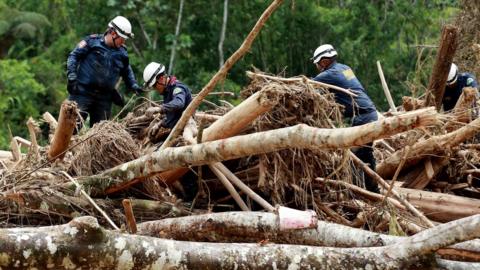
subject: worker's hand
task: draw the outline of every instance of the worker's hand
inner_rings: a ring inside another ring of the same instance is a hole
[[[148,108],[145,112],[145,114],[147,117],[151,117],[155,114],[161,113],[160,114],[164,112],[164,110],[163,106],[158,106],[160,107],[152,107]]]
[[[137,84],[136,84],[132,86],[132,90],[134,90],[137,96],[138,95],[142,95],[143,93],[143,88]]]
[[[75,80],[68,80],[67,85],[67,89],[68,93],[72,95],[72,94],[76,94],[77,92],[77,81]]]

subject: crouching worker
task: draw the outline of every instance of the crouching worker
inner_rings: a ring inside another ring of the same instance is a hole
[[[175,76],[171,76],[165,73],[165,65],[151,61],[145,68],[143,74],[145,88],[154,88],[159,94],[163,95],[163,102],[161,106],[148,108],[145,113],[149,117],[156,116],[164,116],[157,121],[152,123],[149,128],[149,133],[148,135],[151,142],[156,143],[165,140],[171,130],[176,124],[185,110],[192,100],[191,90],[184,84],[178,80],[177,80]]]
[[[479,88],[475,77],[471,74],[466,72],[464,73],[460,73],[456,64],[452,63],[448,76],[445,89],[444,94],[442,101],[443,109],[446,112],[451,111],[455,106],[460,97],[463,92],[465,87]],[[473,112],[473,118],[478,118],[478,110],[477,105],[478,99],[478,95],[472,105]]]
[[[318,47],[315,51],[312,59],[320,73],[313,80],[326,83],[347,89],[349,89],[356,94],[356,98],[345,93],[337,91],[333,91],[336,102],[344,106],[344,116],[352,119],[352,126],[357,126],[378,120],[376,108],[374,104],[366,92],[364,88],[353,72],[351,68],[336,61],[337,51],[329,44],[325,44]],[[372,142],[361,147],[354,152],[357,157],[367,164],[375,171],[376,163],[373,153]],[[370,191],[379,193],[378,185],[369,177],[365,174],[365,187]]]

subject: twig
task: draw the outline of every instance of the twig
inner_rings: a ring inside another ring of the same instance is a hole
[[[127,224],[131,234],[135,234],[137,231],[136,221],[134,216],[132,207],[131,200],[129,199],[126,199],[122,200],[122,205],[123,205],[126,217]]]
[[[247,206],[238,193],[233,186],[228,180],[226,176],[213,164],[208,166],[220,180],[225,187],[236,202],[243,211],[250,211],[249,207]]]
[[[397,110],[392,98],[391,94],[384,76],[384,74],[379,60],[375,63],[377,64],[378,71],[381,81],[382,87],[383,89],[389,105],[391,109],[393,112],[397,112]]]
[[[118,228],[115,224],[109,217],[95,202],[83,189],[81,185],[73,178],[67,173],[65,171],[61,171],[61,173],[65,175],[71,182],[75,184],[78,189],[80,190],[81,194],[85,196],[85,197],[102,215],[110,224],[114,229],[119,230],[119,226]]]
[[[390,184],[390,186],[382,201],[383,202],[389,196],[401,170],[403,167],[405,163],[411,148],[409,147],[411,146],[406,146],[407,149],[406,150],[402,159],[397,168]]]

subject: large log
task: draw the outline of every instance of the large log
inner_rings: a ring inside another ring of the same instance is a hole
[[[405,237],[381,234],[324,221],[318,221],[316,228],[297,230],[281,230],[279,224],[279,216],[274,213],[250,212],[227,212],[223,213],[214,213],[176,218],[171,218],[146,222],[138,224],[138,234],[148,236],[186,241],[215,242],[247,242],[256,243],[266,239],[274,243],[333,247],[370,247],[391,245],[406,239]],[[480,257],[480,240],[472,240],[447,247],[451,250],[468,252],[470,256]]]
[[[407,156],[403,168],[405,170],[416,164],[417,164],[427,156],[431,156],[438,155],[458,144],[474,136],[480,129],[480,117],[459,129],[444,135],[435,136],[423,141],[418,142],[411,146]],[[376,169],[377,173],[383,177],[388,179],[393,176],[397,168],[405,154],[407,148],[404,148],[396,152],[379,164],[378,164]]]
[[[316,149],[320,148],[329,149],[346,148],[363,145],[377,139],[386,137],[417,127],[437,123],[437,116],[433,107],[382,119],[365,125],[347,128],[331,129],[314,128],[303,124],[285,128],[251,134],[189,146],[170,148],[143,156],[135,160],[116,166],[97,175],[83,177],[82,184],[90,187],[95,192],[103,194],[105,190],[112,186],[120,185],[138,178],[147,177],[162,171],[191,165],[195,166],[253,155],[271,152],[293,147],[299,148]]]
[[[203,131],[202,136],[202,142],[223,139],[238,134],[255,120],[260,115],[272,109],[278,103],[281,96],[280,93],[276,92],[272,86],[267,86],[242,102],[219,119]],[[160,172],[154,175],[166,183],[170,184],[176,181],[189,171],[187,167],[179,168],[178,167],[171,170]],[[117,186],[109,187],[106,193],[109,194],[122,190],[148,178],[146,177],[138,177],[130,181],[124,182]]]
[[[58,158],[62,159],[65,151],[69,146],[70,140],[76,126],[76,120],[78,115],[78,111],[76,103],[71,101],[66,100],[62,104],[61,108],[57,127],[55,131],[54,137],[49,149],[48,154],[49,161],[53,159]]]
[[[273,266],[280,269],[405,269],[415,265],[419,267],[431,267],[434,263],[432,255],[439,248],[480,236],[480,215],[471,217],[435,227],[405,239],[395,244],[383,247],[357,248],[340,248],[288,245],[228,244],[185,242],[125,234],[102,229],[93,217],[77,218],[65,225],[32,229],[0,229],[0,249],[2,267],[9,269],[19,266],[30,269],[49,267],[53,269],[218,269],[265,269]]]
[[[424,191],[395,187],[394,189],[425,214],[426,216],[435,221],[446,222],[478,214],[480,214],[480,200],[447,194]]]
[[[442,30],[442,34],[439,47],[427,90],[426,95],[426,106],[435,106],[439,110],[440,110],[445,89],[447,78],[453,59],[457,46],[458,32],[458,28],[452,25],[445,25]]]

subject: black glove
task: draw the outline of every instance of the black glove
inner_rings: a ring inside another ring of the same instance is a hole
[[[68,80],[67,85],[67,90],[69,94],[76,94],[77,92],[77,81],[75,80]]]
[[[136,84],[132,86],[132,90],[134,90],[137,96],[138,95],[142,95],[143,93],[143,88],[141,87],[137,84]]]
[[[125,101],[122,94],[118,91],[118,90],[114,89],[112,91],[112,100],[114,104],[118,106],[123,107],[125,106]]]

